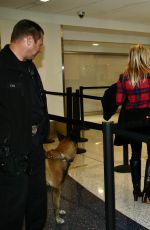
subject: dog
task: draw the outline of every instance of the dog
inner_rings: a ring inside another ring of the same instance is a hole
[[[56,223],[60,224],[64,224],[64,219],[60,216],[66,214],[65,210],[61,210],[60,207],[61,187],[61,186],[64,181],[71,163],[74,159],[76,155],[77,151],[77,140],[74,136],[66,137],[62,135],[58,134],[58,138],[60,141],[57,147],[48,151],[45,152],[46,179],[47,185],[52,187],[52,199],[55,215]]]

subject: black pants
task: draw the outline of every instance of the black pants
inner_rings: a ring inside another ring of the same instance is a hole
[[[31,160],[32,174],[28,175],[27,173],[23,173],[19,175],[15,176],[3,174],[0,174],[0,230],[8,230],[12,229],[17,230],[22,230],[23,221],[25,220],[25,230],[42,230],[44,226],[46,220],[47,206],[47,197],[45,177],[45,168],[42,144],[41,146],[37,146],[37,148],[33,148]]]
[[[142,142],[132,141],[131,143],[132,157],[131,156],[132,160],[141,160],[142,145]],[[147,144],[147,151],[148,159],[150,159],[150,144]]]

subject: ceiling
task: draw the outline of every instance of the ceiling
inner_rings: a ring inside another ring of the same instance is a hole
[[[21,10],[25,10],[37,12],[56,14],[70,16],[78,16],[77,12],[81,11],[85,11],[85,17],[80,20],[85,20],[86,17],[99,19],[110,20],[116,20],[134,23],[139,23],[150,24],[150,0],[49,0],[49,2],[41,3],[40,0],[0,0],[0,7],[6,7]]]
[[[87,19],[92,19],[108,20],[108,21],[112,20],[121,22],[134,23],[139,24],[143,28],[141,24],[149,26],[150,24],[150,0],[50,0],[45,3],[40,2],[40,0],[0,0],[0,7],[2,7],[19,10],[26,10],[30,12],[34,12],[38,13],[38,12],[47,14],[51,14],[76,17],[79,18],[79,12],[85,12],[85,16],[81,19],[83,23]],[[78,31],[95,33],[96,34],[100,32],[107,34],[109,38],[110,33],[117,35],[117,31],[113,31],[105,29],[99,28],[90,28],[79,26],[64,25],[64,30],[68,31],[70,30],[75,32]],[[88,42],[79,40],[74,41],[67,39],[64,44],[64,47],[70,47],[72,48],[81,46],[83,51],[85,46],[91,47],[92,41],[98,41],[93,38],[92,40]],[[125,36],[129,34],[129,35],[140,36],[141,32],[139,33],[134,31],[133,35],[131,31],[124,31],[120,29],[118,33]],[[125,53],[127,49],[126,44],[122,44],[120,49],[118,46],[117,49]],[[108,41],[106,44],[101,42],[100,49],[104,50],[104,49],[108,48]],[[149,31],[142,34],[145,36],[150,36]],[[110,43],[113,48],[116,49],[116,45]],[[99,51],[96,47],[92,49]],[[124,50],[121,49],[124,47]]]

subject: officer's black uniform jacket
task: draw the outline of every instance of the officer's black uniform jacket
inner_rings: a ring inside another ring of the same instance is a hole
[[[19,61],[10,49],[8,45],[1,50],[0,55],[0,145],[6,144],[10,146],[13,151],[20,154],[25,154],[31,152],[32,136],[32,129],[31,131],[32,123],[32,96],[31,77],[29,72],[25,66],[26,63]],[[36,69],[31,60],[29,65]]]

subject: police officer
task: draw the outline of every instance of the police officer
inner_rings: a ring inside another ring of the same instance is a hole
[[[43,88],[41,80],[37,70],[32,60],[40,51],[43,44],[44,31],[38,24],[30,20],[25,19],[21,20],[14,26],[11,37],[11,42],[2,49],[0,53],[0,230],[8,230],[13,229],[18,230],[22,229],[23,222],[25,219],[25,226],[26,230],[42,230],[45,224],[47,207],[47,200],[45,176],[45,168],[44,159],[43,140],[47,138],[49,125],[46,98],[45,94],[43,92]]]

